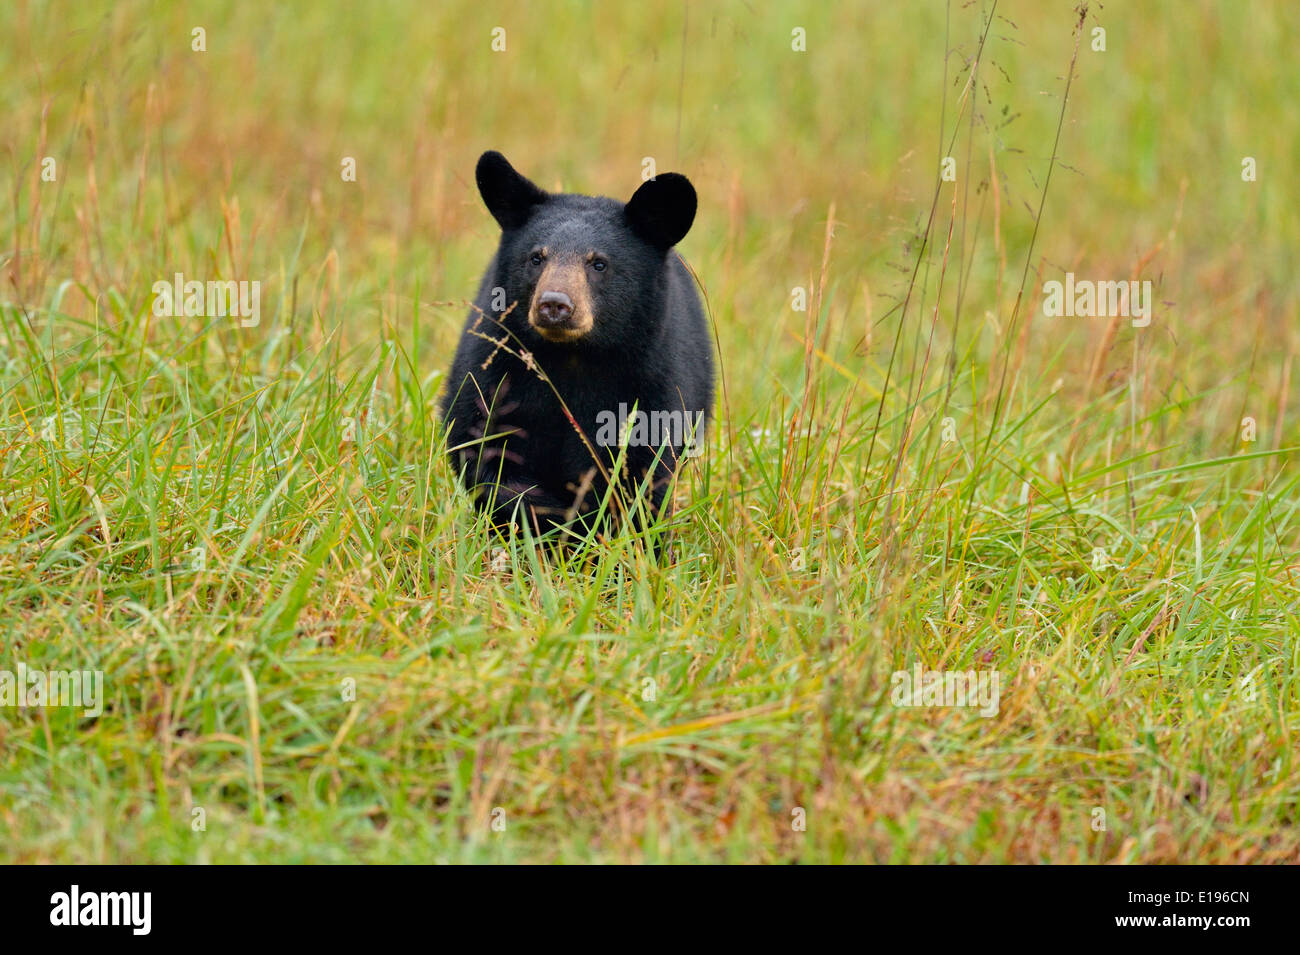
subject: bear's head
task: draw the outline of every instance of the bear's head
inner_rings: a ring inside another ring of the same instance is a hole
[[[547,193],[517,172],[499,152],[489,151],[480,156],[476,171],[477,184],[485,204],[503,231],[497,258],[497,280],[505,295],[495,297],[500,312],[514,305],[513,315],[526,317],[526,328],[548,342],[617,347],[638,331],[636,326],[656,321],[664,288],[663,274],[670,249],[687,234],[698,206],[695,190],[684,176],[667,172],[643,183],[626,204],[608,198]]]

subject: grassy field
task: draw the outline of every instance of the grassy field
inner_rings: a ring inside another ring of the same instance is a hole
[[[1041,3],[503,3],[77,4],[15,0],[0,6],[0,281],[0,670],[101,670],[104,710],[0,705],[0,859],[24,862],[1300,862],[1300,508],[1297,290],[1300,7],[1278,2]],[[655,564],[631,534],[559,556],[491,536],[456,486],[434,410],[443,375],[497,232],[473,185],[474,160],[491,147],[544,187],[630,197],[647,159],[692,177],[702,208],[680,250],[700,279],[715,325],[725,383],[708,449],[678,481],[671,556]],[[1045,314],[1045,282],[1077,279],[1151,282],[1151,321]],[[154,315],[155,284],[186,279],[260,281],[260,320]],[[895,674],[917,669],[997,677],[997,706],[899,706]]]

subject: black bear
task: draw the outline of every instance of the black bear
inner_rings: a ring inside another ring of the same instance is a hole
[[[477,162],[476,179],[480,194],[502,231],[499,248],[487,268],[453,360],[441,406],[452,462],[479,509],[489,511],[498,530],[527,523],[535,535],[559,528],[575,533],[635,515],[641,527],[663,509],[671,480],[683,458],[700,454],[715,392],[712,345],[705,314],[688,270],[673,248],[691,228],[698,205],[695,190],[684,176],[667,172],[644,182],[627,203],[604,197],[547,193],[517,172],[499,152],[488,151]]]

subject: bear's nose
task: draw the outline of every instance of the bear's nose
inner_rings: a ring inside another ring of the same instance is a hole
[[[559,325],[568,321],[573,314],[573,303],[569,296],[562,292],[553,290],[545,292],[539,297],[537,309],[538,315],[542,322],[549,325]]]

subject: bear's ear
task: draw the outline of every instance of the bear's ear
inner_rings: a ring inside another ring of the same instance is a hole
[[[476,169],[476,180],[481,195],[488,209],[503,229],[517,228],[527,221],[536,206],[547,199],[548,195],[529,180],[518,173],[499,151],[487,151],[479,158]]]
[[[666,251],[685,237],[693,222],[697,207],[697,197],[694,188],[686,177],[676,173],[665,173],[642,183],[625,207],[625,216],[635,232],[656,247]]]

